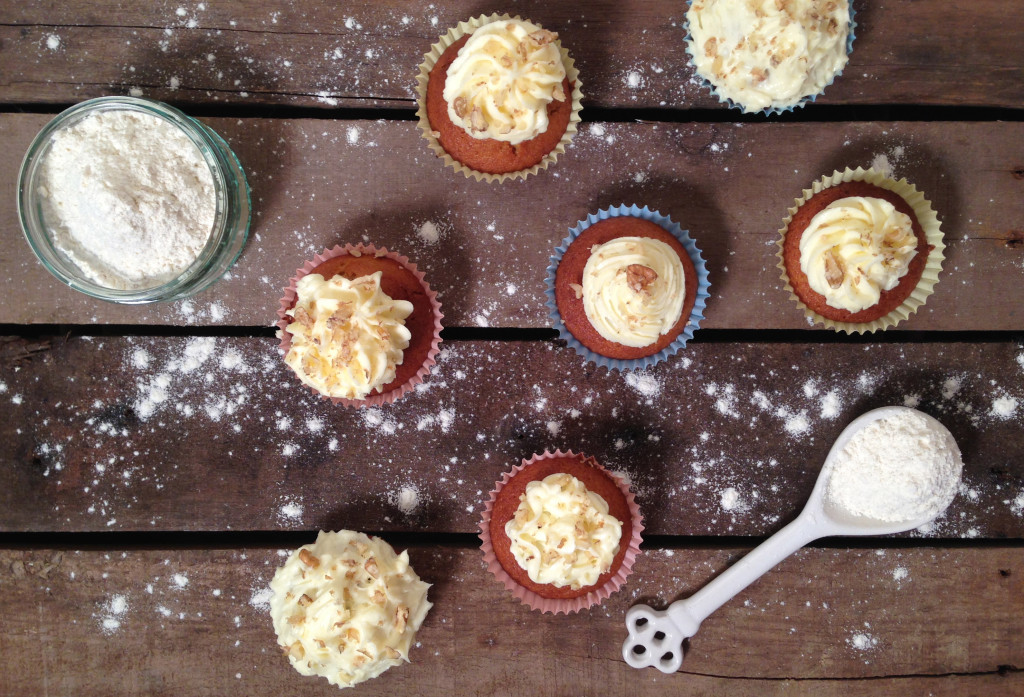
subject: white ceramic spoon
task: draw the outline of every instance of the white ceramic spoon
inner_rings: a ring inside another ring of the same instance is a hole
[[[930,522],[932,517],[896,523],[876,521],[852,516],[830,505],[825,499],[825,493],[835,458],[857,432],[874,422],[907,411],[913,411],[923,416],[939,429],[948,433],[944,426],[930,416],[905,407],[883,407],[865,413],[850,423],[839,436],[830,451],[805,508],[798,517],[689,598],[674,602],[665,611],[658,611],[640,603],[626,612],[626,624],[629,635],[622,647],[623,659],[634,668],[655,667],[665,673],[673,673],[680,668],[683,658],[682,641],[694,635],[704,619],[789,555],[811,541],[827,536],[856,536],[893,534],[913,529]]]

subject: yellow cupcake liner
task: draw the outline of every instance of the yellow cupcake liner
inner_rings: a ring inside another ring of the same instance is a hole
[[[801,197],[796,199],[794,206],[790,207],[779,233],[777,259],[782,281],[791,298],[803,311],[806,317],[813,322],[847,334],[883,331],[907,319],[921,307],[932,293],[941,272],[945,246],[938,216],[925,196],[904,178],[896,181],[875,170],[858,167],[855,171],[847,168],[842,173],[837,170],[814,183],[810,189],[804,189]],[[921,278],[914,289],[902,304],[886,315],[867,323],[840,322],[823,317],[806,306],[795,293],[787,274],[783,255],[785,238],[790,223],[797,210],[813,196],[828,188],[850,181],[865,182],[896,193],[911,207],[924,232],[927,243],[931,248]]]
[[[494,174],[477,171],[452,158],[439,143],[430,124],[426,109],[426,95],[430,72],[446,49],[464,36],[487,24],[499,21],[515,20],[524,21],[518,16],[494,13],[490,15],[483,15],[461,22],[438,40],[425,55],[417,76],[418,126],[430,149],[449,166],[468,177],[489,182],[503,182],[509,179],[524,179],[545,169],[557,161],[559,155],[563,154],[577,131],[577,125],[581,120],[580,116],[582,95],[579,72],[565,47],[558,40],[558,45],[567,77],[572,86],[572,110],[569,122],[559,142],[539,163],[527,169],[501,174]]]

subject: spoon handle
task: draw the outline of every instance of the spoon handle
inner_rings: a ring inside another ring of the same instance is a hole
[[[788,556],[808,543],[823,536],[824,531],[812,516],[802,514],[734,564],[692,596],[677,604],[685,604],[685,610],[679,607],[679,614],[695,619],[698,625],[707,617]],[[668,614],[674,614],[671,606]]]
[[[685,639],[694,635],[704,619],[783,559],[807,543],[829,533],[831,529],[807,511],[733,565],[690,598],[672,603],[666,610],[660,611],[641,604],[632,607],[626,614],[627,637],[621,650],[625,661],[634,668],[655,667],[665,673],[673,673],[679,669],[683,660],[682,644]]]

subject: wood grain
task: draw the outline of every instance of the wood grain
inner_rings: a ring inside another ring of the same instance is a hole
[[[803,549],[711,616],[692,640],[680,674],[630,670],[621,659],[625,610],[640,600],[660,606],[693,592],[748,550],[654,549],[642,553],[626,586],[599,607],[570,616],[549,616],[527,610],[487,573],[478,550],[427,545],[409,549],[412,566],[432,587],[428,596],[434,604],[410,654],[411,662],[358,687],[360,694],[576,695],[581,685],[600,685],[606,694],[842,695],[858,689],[875,694],[1012,694],[1024,687],[1020,672],[999,669],[1024,663],[1018,623],[1024,608],[1024,560],[1019,549]],[[7,664],[32,664],[38,669],[5,672],[4,694],[203,695],[244,694],[337,694],[325,680],[300,677],[279,653],[267,609],[257,601],[283,558],[276,550],[243,548],[230,550],[32,551],[0,550],[1,610],[5,618],[0,643]],[[117,615],[110,606],[118,595],[129,609]]]
[[[250,240],[229,277],[186,302],[128,307],[92,300],[61,285],[36,261],[22,235],[15,208],[16,170],[0,170],[0,293],[9,300],[0,307],[0,323],[209,325],[270,326],[285,284],[306,259],[336,243],[364,241],[402,251],[423,269],[442,302],[446,326],[549,327],[544,294],[545,266],[569,227],[592,211],[626,202],[657,208],[690,230],[707,260],[713,290],[702,327],[740,329],[808,329],[803,315],[782,289],[775,258],[777,231],[795,197],[824,174],[850,166],[868,166],[880,155],[928,196],[939,215],[948,245],[943,274],[934,294],[917,314],[894,330],[1016,330],[1024,325],[1017,289],[1024,274],[1024,179],[1024,123],[927,123],[709,124],[611,123],[587,124],[554,168],[525,182],[490,187],[443,168],[409,122],[249,119],[209,119],[238,152],[252,185],[254,214]],[[0,136],[13,152],[23,152],[47,116],[0,114]],[[428,220],[439,228],[440,240],[429,244],[418,232]]]
[[[344,527],[372,530],[476,533],[484,500],[501,474],[536,452],[554,448],[582,450],[610,469],[627,473],[637,491],[648,535],[768,535],[801,510],[835,436],[856,416],[877,406],[912,404],[942,420],[956,437],[965,459],[964,486],[948,513],[926,535],[945,538],[1023,538],[1024,459],[1022,369],[1024,350],[1018,341],[839,344],[787,343],[696,343],[649,372],[623,375],[596,368],[557,342],[445,342],[437,369],[415,393],[384,409],[354,410],[332,405],[301,386],[279,358],[275,339],[74,337],[31,344],[14,338],[4,342],[0,374],[0,527],[1,531],[296,530]],[[420,502],[411,514],[402,514],[396,500],[405,488]]]
[[[140,90],[148,97],[185,104],[273,105],[413,108],[416,69],[432,43],[452,25],[491,9],[465,0],[427,8],[411,0],[270,6],[253,0],[180,6],[133,0],[115,5],[77,2],[57,3],[36,0],[7,5],[0,14],[0,103],[67,103],[96,96]],[[1007,59],[1010,48],[1024,42],[1021,7],[996,0],[933,0],[915,2],[855,1],[858,26],[849,65],[818,102],[833,105],[898,104],[1017,107],[1024,101],[1024,68]],[[529,0],[510,9],[559,33],[580,68],[587,105],[614,108],[724,109],[694,75],[685,50],[685,3],[660,0],[617,2],[610,0],[562,5]],[[49,36],[60,37],[56,48],[48,47]]]

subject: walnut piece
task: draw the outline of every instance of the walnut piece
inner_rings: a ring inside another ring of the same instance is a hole
[[[575,295],[576,299],[582,299],[583,295],[583,288],[580,284],[570,283],[569,288],[573,290]]]
[[[639,293],[647,290],[652,283],[658,278],[658,275],[652,268],[639,264],[630,264],[626,269],[627,285],[635,292]]]
[[[846,274],[846,268],[844,262],[837,252],[835,248],[831,248],[824,254],[825,274],[825,278],[831,288],[835,289],[839,288],[842,284]]]
[[[299,551],[299,559],[306,565],[312,568],[318,568],[320,564],[320,560],[307,549],[304,548]]]

